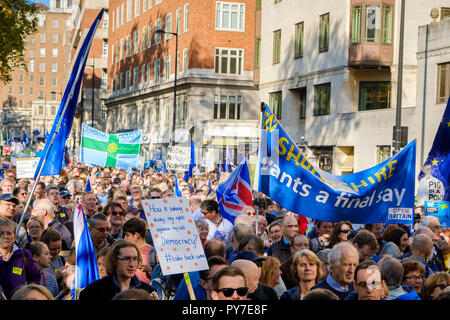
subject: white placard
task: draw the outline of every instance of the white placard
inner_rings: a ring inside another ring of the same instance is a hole
[[[189,170],[190,160],[190,147],[170,146],[169,146],[167,154],[166,164],[166,168],[170,170],[172,170],[179,171],[177,170],[185,171]]]
[[[187,198],[174,198],[143,200],[143,207],[160,264],[163,275],[178,274],[209,269],[206,257],[204,252],[190,207]]]
[[[31,158],[17,158],[16,163],[16,173],[17,179],[26,178],[34,178],[34,175],[40,159],[39,157],[35,157]]]

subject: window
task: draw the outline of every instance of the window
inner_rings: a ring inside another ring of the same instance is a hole
[[[34,51],[32,48],[30,51],[30,58],[34,58]]]
[[[277,64],[280,63],[281,44],[281,30],[278,30],[273,32],[273,64]]]
[[[41,62],[40,64],[39,62],[39,72],[45,72],[45,63]]]
[[[119,55],[119,60],[122,60],[124,56],[123,53],[124,43],[124,39],[122,39],[124,38],[120,39]]]
[[[34,65],[34,60],[30,60],[29,65],[29,69],[28,67],[29,72],[34,72],[34,68],[35,64]]]
[[[320,23],[319,48],[319,52],[327,52],[329,48],[329,13],[325,14],[320,16]]]
[[[120,90],[124,89],[124,76],[122,71],[120,74]]]
[[[33,95],[33,87],[29,87],[29,95]]]
[[[313,115],[316,116],[326,115],[330,114],[330,110],[331,90],[331,83],[324,83],[326,84],[315,85],[314,88],[314,106]]]
[[[368,42],[378,42],[379,40],[380,22],[380,6],[378,5],[367,5],[366,8],[366,18],[365,41]]]
[[[147,63],[147,73],[146,71],[147,75],[147,82],[150,82],[151,78],[151,64],[149,63]]]
[[[132,16],[132,0],[127,0],[127,22],[129,22],[131,20]]]
[[[119,58],[119,40],[116,40],[115,44],[113,62],[117,62]]]
[[[163,1],[161,0],[155,0],[155,5],[157,5],[161,3]]]
[[[391,157],[391,146],[389,145],[380,145],[378,146],[377,147],[376,162],[377,164],[381,163],[385,161]]]
[[[40,34],[40,43],[45,43],[46,41],[46,34]]]
[[[243,56],[243,49],[218,48],[215,48],[215,72],[222,74],[231,74],[240,75],[242,74]]]
[[[183,50],[183,72],[185,73],[187,72],[188,64],[188,49],[186,48],[184,49]]]
[[[123,25],[124,23],[124,15],[125,7],[125,3],[122,3],[121,6],[121,21],[120,25]]]
[[[300,58],[303,56],[303,47],[304,27],[304,22],[300,22],[300,23],[295,24],[295,48],[294,57],[295,59]]]
[[[142,30],[142,50],[144,51],[147,47],[146,43],[147,37],[147,28],[145,25]],[[145,0],[144,1],[145,3]]]
[[[108,54],[108,42],[105,40],[104,39],[102,46],[102,56],[103,58],[107,58]]]
[[[148,0],[148,5],[148,9],[151,9],[152,7],[152,1],[154,0]],[[147,0],[143,0],[146,1],[147,1]]]
[[[132,38],[131,40],[131,35],[128,35],[126,39],[126,57],[130,57],[131,55],[131,44]]]
[[[450,18],[450,8],[448,7],[441,7],[441,21],[445,19],[446,19]]]
[[[133,49],[134,54],[137,54],[139,50],[139,30],[135,30],[134,33],[134,43],[133,48],[134,50]]]
[[[154,78],[155,84],[161,83],[160,82],[160,59],[156,59],[154,62]]]
[[[177,71],[176,69],[177,74],[180,74],[181,70],[181,66],[182,67],[180,63],[180,52],[177,52],[176,59]]]
[[[391,83],[388,81],[375,81],[371,82],[365,81],[361,81],[360,83],[359,102],[359,106],[358,110],[361,111],[382,109],[386,109],[390,107],[390,99]]]
[[[33,83],[34,79],[34,75],[30,75],[29,78],[29,82],[32,83]]]
[[[172,26],[172,14],[170,13],[165,16],[165,40],[169,40],[171,38]]]
[[[103,120],[107,119],[107,108],[103,106],[101,110],[101,117]]]
[[[176,33],[179,34],[180,34],[181,30],[181,8],[177,8],[176,13]]]
[[[280,91],[276,92],[269,93],[269,106],[272,112],[277,119],[281,119],[282,117],[282,92]]]
[[[145,83],[146,81],[146,66],[144,63],[141,68],[141,83]]]
[[[107,29],[109,26],[109,12],[105,10],[103,14],[102,27]]]
[[[43,115],[44,113],[44,107],[41,105],[39,105],[38,109],[38,113],[39,115]]]
[[[52,57],[54,58],[58,57],[58,48],[52,48]]]
[[[256,68],[260,68],[261,49],[261,39],[257,38],[255,40],[255,62],[254,67]]]
[[[187,2],[184,6],[184,32],[186,32],[188,31],[189,21],[189,5]]]
[[[134,15],[135,17],[139,16],[140,12],[140,0],[135,0],[135,15]]]
[[[53,19],[52,22],[52,27],[56,29],[58,28],[58,19]]]
[[[52,34],[52,42],[54,43],[58,43],[58,34]]]
[[[301,88],[299,91],[299,118],[302,119],[306,119],[306,99],[307,91],[306,86],[305,88]]]
[[[23,87],[19,87],[18,93],[20,94],[18,95],[23,95],[24,94],[24,90]]]
[[[51,81],[51,85],[52,87],[56,87],[57,85],[57,78],[55,77],[53,77]]]
[[[152,44],[152,27],[151,23],[149,23],[148,28],[147,44],[147,48],[150,48]]]
[[[357,5],[359,6],[353,6],[352,11],[351,41],[353,43],[359,43],[361,40],[361,21],[362,9],[361,5]]]
[[[101,87],[102,88],[106,88],[107,86],[107,73],[106,69],[102,69]]]
[[[155,101],[155,122],[159,122],[160,120],[160,101],[159,99]]]
[[[116,28],[117,30],[120,26],[120,6],[118,6],[116,10]]]
[[[171,104],[172,106],[171,100],[172,99],[169,98],[165,99],[165,121],[169,121],[170,120],[171,110]]]
[[[445,103],[450,95],[450,62],[446,62],[448,63],[440,64],[438,66],[438,85],[437,102],[440,103]]]
[[[168,56],[164,57],[164,80],[169,80],[170,75],[171,57],[169,54]]]
[[[24,81],[24,76],[25,75],[21,74],[19,76],[19,82],[23,83]]]
[[[52,101],[56,101],[56,93],[52,92],[51,92],[51,98],[50,96],[51,100]]]
[[[136,89],[138,86],[139,73],[139,69],[138,67],[134,67],[133,72],[133,85]]]
[[[130,88],[131,76],[131,70],[127,70],[126,72],[125,81],[125,88],[128,90]]]
[[[187,117],[187,96],[185,95],[181,96],[178,96],[177,98],[176,115],[176,119],[181,120],[185,120]]]
[[[46,53],[46,49],[44,48],[40,48],[40,57],[45,57]]]
[[[383,9],[383,43],[391,44],[392,42],[392,23],[393,19],[392,12],[392,7],[388,6],[384,6]]]
[[[57,63],[52,63],[52,72],[55,73],[56,73],[58,68],[57,67]]]
[[[239,95],[220,95],[216,94],[214,98],[214,119],[240,119],[240,115],[242,103],[242,97]]]
[[[161,42],[161,34],[159,33],[155,33],[155,43],[158,44]],[[161,19],[157,19],[156,22],[155,30],[160,30],[161,28]]]
[[[237,31],[244,31],[245,9],[245,4],[230,2],[226,2],[216,1],[216,30]]]

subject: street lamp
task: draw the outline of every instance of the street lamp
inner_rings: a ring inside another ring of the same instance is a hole
[[[175,36],[176,38],[175,59],[175,68],[174,89],[173,105],[172,120],[172,138],[171,145],[175,145],[175,136],[176,116],[176,105],[177,85],[178,61],[177,57],[178,51],[178,33],[176,32],[165,32],[167,31],[161,29],[157,29],[154,33],[161,34],[165,33],[167,34],[171,34]]]
[[[395,141],[394,142],[394,154],[396,154],[400,151],[401,145],[401,126],[402,92],[403,68],[403,54],[404,32],[404,26],[405,4],[405,0],[402,0],[401,5],[401,17],[400,26],[399,49],[398,72],[397,97],[396,116],[396,120],[394,132]]]

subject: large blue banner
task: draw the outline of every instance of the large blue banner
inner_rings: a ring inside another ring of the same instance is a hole
[[[369,169],[348,175],[336,176],[319,169],[309,162],[297,146],[284,130],[266,104],[261,116],[261,131],[259,151],[259,166],[257,166],[257,189],[262,192],[288,210],[298,214],[322,221],[336,222],[346,220],[359,224],[372,223],[394,223],[413,224],[414,204],[415,163],[416,145],[414,140],[401,151],[387,160]]]

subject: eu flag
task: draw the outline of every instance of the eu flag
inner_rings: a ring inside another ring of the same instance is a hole
[[[424,199],[427,200],[446,201],[450,201],[450,188],[449,184],[450,176],[450,98],[449,98],[443,117],[440,123],[432,146],[429,152],[427,159],[424,164],[424,169],[422,169],[418,177],[419,181],[429,175],[435,180],[434,184],[437,191],[439,183],[442,183],[443,193],[438,199]],[[423,172],[428,171],[430,172]]]
[[[86,62],[93,37],[103,14],[103,8],[93,23],[87,35],[79,52],[66,88],[54,122],[44,148],[43,157],[41,157],[35,172],[34,178],[36,179],[39,175],[47,176],[52,175],[58,175],[62,167],[65,143],[70,134],[77,105],[79,92],[83,77]]]
[[[182,195],[178,185],[178,179],[176,173],[174,176],[175,178],[174,193],[175,196],[178,197],[182,197]]]
[[[196,166],[195,157],[195,146],[193,141],[191,138],[191,144],[190,157],[190,161],[189,170],[185,172],[184,180],[188,183],[188,179],[193,176],[193,168],[197,167]]]

